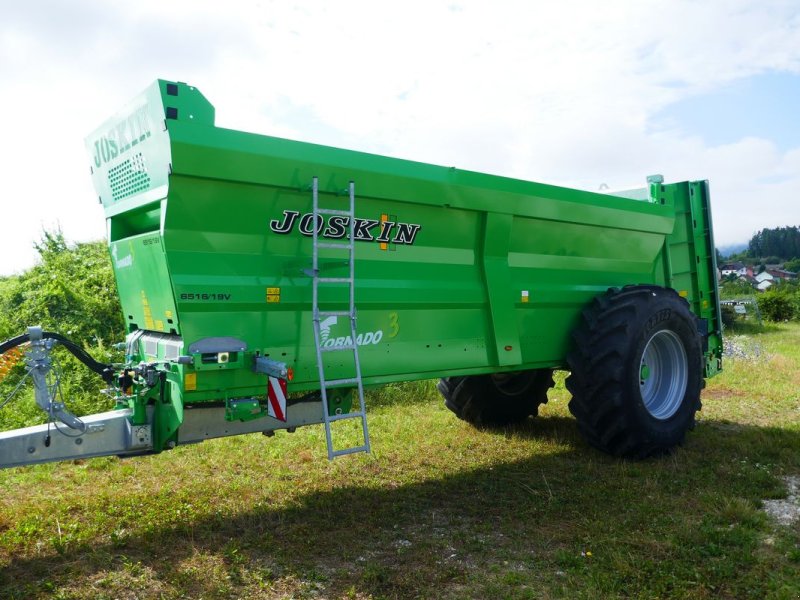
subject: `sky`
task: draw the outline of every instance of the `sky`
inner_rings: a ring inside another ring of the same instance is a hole
[[[796,0],[641,0],[415,1],[185,1],[5,0],[0,28],[0,106],[2,110],[0,252],[0,276],[22,271],[37,260],[33,246],[44,231],[59,227],[70,242],[104,238],[104,217],[91,183],[84,138],[158,77],[193,84],[215,105],[218,126],[590,190],[642,187],[648,174],[664,174],[666,181],[709,179],[717,246],[745,243],[761,228],[800,224],[800,2]]]

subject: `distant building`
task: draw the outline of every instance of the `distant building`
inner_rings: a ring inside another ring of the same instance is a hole
[[[797,277],[796,273],[779,268],[768,268],[766,272],[770,274],[773,278],[785,280],[789,279],[793,279]]]
[[[755,276],[756,283],[757,281],[756,288],[760,291],[764,291],[770,288],[775,282],[775,278],[767,271],[764,271]]]
[[[756,281],[760,283],[766,281],[772,281],[774,280],[774,276],[767,271],[764,271],[755,276]]]
[[[720,270],[723,278],[730,275],[743,276],[748,274],[748,269],[743,263],[739,262],[735,262],[731,263],[727,263],[720,266]]]
[[[749,274],[739,278],[742,280],[747,281],[752,287],[756,287],[760,282],[753,276]]]
[[[765,291],[773,286],[773,281],[771,280],[764,280],[757,284],[756,288],[760,291]]]

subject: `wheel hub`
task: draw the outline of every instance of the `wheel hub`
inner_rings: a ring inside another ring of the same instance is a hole
[[[673,416],[681,406],[688,384],[688,363],[685,349],[679,337],[673,331],[663,330],[654,334],[646,344],[640,363],[639,379],[640,391],[645,409],[656,419],[665,420]]]

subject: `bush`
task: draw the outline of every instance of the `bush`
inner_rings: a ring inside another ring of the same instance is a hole
[[[26,326],[42,325],[44,329],[61,333],[82,345],[102,345],[124,339],[124,325],[109,255],[105,242],[101,241],[68,245],[60,231],[52,232],[44,231],[42,241],[35,245],[40,257],[39,263],[24,273],[4,280],[0,286],[0,340],[24,333]]]
[[[754,292],[752,285],[743,279],[735,278],[732,280],[723,280],[720,286],[720,291],[722,299],[733,299],[743,297],[751,296]]]
[[[762,316],[768,320],[773,321],[785,321],[794,319],[797,315],[797,301],[795,295],[783,290],[769,290],[758,296],[758,303]]]
[[[734,307],[730,305],[721,305],[721,315],[723,326],[726,328],[732,327],[736,321],[737,317]]]
[[[121,353],[111,350],[111,343],[124,340],[124,325],[109,255],[105,241],[69,245],[61,232],[44,232],[42,239],[36,246],[40,259],[37,265],[19,275],[0,279],[0,341],[25,333],[27,326],[40,325],[46,330],[60,333],[82,346],[96,359],[103,362],[120,361]],[[110,409],[110,399],[100,393],[105,383],[65,351],[57,348],[52,355],[58,360],[62,372],[61,387],[70,410],[78,414],[86,414]],[[0,431],[44,421],[47,415],[36,407],[31,389],[26,389],[20,397],[0,410]],[[0,384],[0,403],[7,398],[24,373],[22,360]]]

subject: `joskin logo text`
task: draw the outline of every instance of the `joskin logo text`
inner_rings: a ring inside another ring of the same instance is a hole
[[[139,143],[151,136],[151,126],[146,104],[135,111],[131,115],[115,124],[102,136],[94,142],[94,165],[98,168],[126,152]]]
[[[313,235],[315,224],[318,235],[331,239],[341,239],[347,237],[350,229],[350,216],[332,216],[327,220],[321,215],[317,215],[316,224],[313,213],[306,213],[301,216],[298,211],[284,210],[282,218],[270,220],[270,229],[274,232],[280,234],[290,234],[296,226],[301,234],[309,237]],[[412,245],[422,225],[386,220],[355,218],[353,225],[353,235],[355,240],[377,242],[383,244],[395,244]]]

